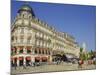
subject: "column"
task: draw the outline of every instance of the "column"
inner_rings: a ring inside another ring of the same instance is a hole
[[[17,66],[19,66],[19,58],[17,58]]]
[[[26,65],[26,57],[23,57],[23,65]]]
[[[34,64],[35,60],[34,56],[31,57],[31,63],[33,63],[30,65],[34,66],[33,62]]]
[[[35,48],[33,47],[32,47],[32,52],[33,56],[35,53],[34,50],[35,52]]]
[[[46,50],[44,50],[44,54],[46,55]]]
[[[17,48],[17,54],[19,54],[19,47],[15,47]]]
[[[33,54],[33,47],[31,47],[31,54]]]
[[[12,60],[12,61],[14,65],[14,57]]]
[[[26,54],[27,52],[27,47],[24,46],[23,49],[23,53]]]

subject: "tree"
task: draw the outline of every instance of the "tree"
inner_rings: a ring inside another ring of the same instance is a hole
[[[88,58],[87,54],[83,52],[83,48],[80,48],[80,59],[85,60],[87,60],[87,56]]]
[[[83,48],[80,48],[80,53],[82,53],[83,52]]]

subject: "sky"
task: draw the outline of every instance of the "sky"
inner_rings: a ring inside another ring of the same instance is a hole
[[[20,7],[24,4],[28,4],[32,7],[33,11],[34,12],[36,17],[45,22],[51,26],[55,27],[58,31],[65,32],[75,37],[76,41],[78,42],[81,47],[83,42],[87,43],[86,44],[86,49],[89,50],[96,50],[96,6],[82,5],[65,4],[49,3],[34,2],[32,1],[33,2],[18,1],[12,0],[11,7],[11,19],[12,23],[14,19],[15,18]]]

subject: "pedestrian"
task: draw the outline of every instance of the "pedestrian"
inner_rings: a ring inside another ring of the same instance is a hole
[[[81,59],[79,59],[78,64],[78,68],[82,68],[83,60]]]
[[[34,68],[36,66],[36,62],[33,62]]]
[[[58,61],[57,59],[57,66],[59,62]]]
[[[32,62],[29,62],[29,66],[32,66]]]

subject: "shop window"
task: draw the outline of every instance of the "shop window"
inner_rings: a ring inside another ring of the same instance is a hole
[[[24,36],[22,34],[20,37],[20,41],[22,44],[24,40]]]
[[[29,36],[27,40],[27,43],[30,43],[31,41],[31,36]]]

